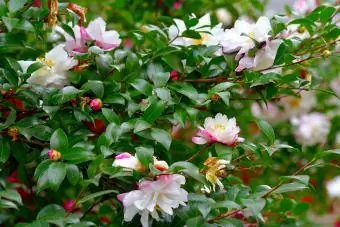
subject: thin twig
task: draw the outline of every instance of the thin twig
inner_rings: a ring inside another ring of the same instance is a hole
[[[211,145],[209,145],[205,147],[200,150],[193,155],[189,158],[185,161],[187,162],[190,162],[191,161],[195,158],[200,154],[207,150]]]

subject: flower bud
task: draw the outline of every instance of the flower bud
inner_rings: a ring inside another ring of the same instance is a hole
[[[211,100],[215,102],[219,100],[220,98],[220,96],[216,94],[215,94],[211,96]]]
[[[322,54],[323,57],[329,57],[331,55],[331,51],[327,49],[328,50],[324,50]]]
[[[15,127],[12,127],[8,129],[8,135],[12,137],[12,141],[16,141],[19,133],[19,129]]]
[[[90,106],[92,110],[97,111],[98,111],[102,108],[103,104],[101,100],[99,99],[94,99],[90,102]]]
[[[61,153],[53,149],[51,149],[48,151],[48,155],[50,159],[50,160],[55,161],[57,161],[61,159]]]
[[[172,70],[170,74],[170,79],[174,81],[180,80],[179,79],[179,75],[177,71],[176,70]]]
[[[75,205],[75,201],[73,200],[66,200],[65,202],[64,200],[63,207],[67,212],[71,212],[73,209]]]

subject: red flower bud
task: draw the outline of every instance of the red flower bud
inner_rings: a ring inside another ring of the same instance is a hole
[[[63,207],[67,212],[71,212],[72,211],[75,204],[75,201],[73,200],[66,200],[65,202],[64,200]]]
[[[99,119],[95,119],[93,122],[89,122],[85,121],[83,122],[89,129],[90,130],[95,133],[98,134],[99,134],[105,131],[106,130],[106,126],[104,122],[103,121]]]
[[[172,70],[170,74],[170,79],[174,81],[180,80],[179,79],[179,74],[176,70]]]
[[[99,99],[94,99],[90,102],[90,106],[92,110],[97,111],[98,111],[102,108],[103,104],[101,100]]]
[[[32,7],[36,7],[39,8],[43,5],[42,4],[41,0],[36,0],[32,3]]]

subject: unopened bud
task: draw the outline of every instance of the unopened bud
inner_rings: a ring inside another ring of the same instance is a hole
[[[331,55],[331,51],[327,49],[328,50],[324,50],[322,55],[324,56],[322,57],[329,57]]]
[[[297,31],[299,32],[297,33],[303,33],[307,30],[306,29],[304,26],[300,26]]]
[[[15,127],[12,127],[8,129],[8,135],[12,137],[12,141],[16,141],[17,139],[18,133],[19,135],[19,129]]]
[[[49,156],[50,160],[55,161],[57,161],[61,159],[61,153],[53,149],[50,149],[48,152],[48,158]]]
[[[101,100],[99,99],[94,99],[90,102],[90,106],[92,110],[97,111],[98,111],[102,108],[103,104]]]
[[[179,75],[177,71],[176,70],[172,70],[170,74],[170,79],[174,81],[180,80],[179,79]]]
[[[220,98],[220,96],[216,94],[215,94],[211,96],[211,100],[215,102],[219,100]]]

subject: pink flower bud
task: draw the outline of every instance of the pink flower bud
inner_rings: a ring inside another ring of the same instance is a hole
[[[50,149],[47,154],[49,155],[47,156],[51,159],[49,160],[56,161],[57,161],[61,159],[61,153],[53,149]]]
[[[97,111],[98,111],[102,108],[103,104],[101,100],[99,99],[94,99],[90,102],[90,106],[92,110]]]
[[[73,200],[66,200],[65,202],[64,200],[63,207],[65,210],[65,211],[70,212],[72,211],[75,204],[75,201]]]
[[[35,0],[34,2],[33,0],[32,6],[35,7],[39,8],[43,5],[42,4],[41,0]]]
[[[181,8],[182,4],[181,2],[177,1],[173,3],[173,7],[174,9],[178,9]]]
[[[179,80],[179,75],[177,71],[176,70],[172,70],[170,74],[170,79],[175,81]]]

